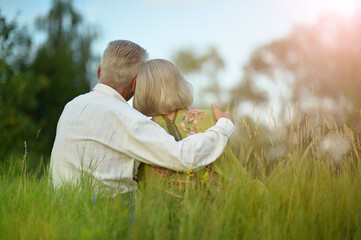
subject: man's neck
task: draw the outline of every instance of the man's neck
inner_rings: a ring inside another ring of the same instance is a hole
[[[118,92],[126,101],[128,101],[133,97],[134,93],[132,90],[131,86],[130,86],[126,88],[122,88],[118,86],[117,86],[114,84],[109,83],[105,83],[101,81],[99,81],[99,82],[108,86],[112,88]]]

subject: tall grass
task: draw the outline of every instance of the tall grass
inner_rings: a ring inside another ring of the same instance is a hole
[[[165,183],[141,185],[136,194],[114,196],[110,193],[95,191],[89,186],[66,186],[54,192],[49,183],[46,167],[41,166],[34,172],[27,171],[26,159],[12,160],[13,164],[0,167],[0,239],[208,239],[361,239],[361,166],[359,157],[360,149],[360,142],[346,126],[342,128],[334,127],[325,128],[321,123],[314,125],[311,121],[289,125],[275,134],[275,138],[264,144],[259,143],[260,131],[256,123],[253,127],[245,121],[238,124],[243,134],[233,140],[234,147],[242,163],[250,174],[242,177],[223,180],[222,186],[216,191],[210,192],[206,186],[201,184],[196,186],[190,182],[184,189],[178,189]],[[321,151],[322,137],[330,134],[346,136],[352,141],[350,152],[336,161],[333,155]],[[275,160],[268,156],[268,149],[282,143],[286,145],[286,151]],[[283,143],[282,136],[287,140]]]

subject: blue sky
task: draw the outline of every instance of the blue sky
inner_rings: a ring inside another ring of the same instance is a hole
[[[240,81],[242,66],[256,47],[288,34],[295,24],[313,24],[322,14],[329,13],[338,14],[347,17],[353,13],[355,6],[361,6],[361,0],[101,0],[74,0],[75,7],[84,17],[86,21],[101,30],[101,35],[94,46],[94,50],[97,54],[101,55],[108,42],[117,39],[127,39],[135,42],[147,49],[151,58],[161,58],[170,59],[176,50],[186,47],[191,47],[201,52],[209,46],[216,46],[226,63],[226,67],[222,74],[222,84],[229,89]],[[52,0],[0,0],[0,7],[3,14],[11,19],[19,10],[18,22],[32,25],[36,16],[43,15],[47,12]],[[190,80],[195,86],[195,81]]]

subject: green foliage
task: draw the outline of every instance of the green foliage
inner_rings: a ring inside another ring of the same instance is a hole
[[[183,49],[178,51],[174,54],[173,59],[175,63],[184,74],[191,74],[200,73],[205,75],[207,79],[207,84],[199,93],[195,93],[202,97],[200,101],[205,101],[201,103],[198,105],[204,105],[209,107],[209,99],[204,99],[204,95],[209,94],[217,100],[218,104],[224,104],[224,100],[221,98],[223,89],[221,88],[218,77],[221,70],[224,69],[225,65],[224,61],[218,51],[215,47],[209,47],[203,54],[199,53],[193,49],[189,48]]]
[[[267,99],[265,91],[261,91],[254,86],[249,78],[245,78],[240,85],[233,89],[227,94],[221,84],[219,77],[220,71],[224,69],[225,65],[223,58],[215,47],[209,47],[204,54],[198,53],[195,49],[189,48],[183,49],[176,52],[173,57],[175,63],[183,73],[190,75],[190,74],[199,73],[203,74],[207,79],[207,84],[203,87],[199,93],[195,93],[203,97],[203,96],[207,94],[211,95],[211,100],[207,99],[201,99],[203,102],[199,104],[209,107],[209,101],[213,101],[216,100],[219,105],[226,105],[230,98],[224,97],[228,95],[232,96],[231,100],[240,103],[244,101],[248,101],[260,103],[265,102]]]
[[[48,156],[54,140],[57,122],[66,103],[75,97],[90,90],[89,68],[95,59],[91,50],[91,45],[96,37],[96,33],[82,23],[81,17],[73,8],[72,1],[66,0],[54,0],[48,14],[35,20],[39,30],[46,32],[47,40],[35,51],[31,51],[31,38],[25,27],[19,27],[15,20],[9,22],[0,13],[0,131],[2,135],[0,142],[0,154],[2,161],[4,156],[24,152],[24,141],[32,149],[34,145],[33,141],[38,137],[34,150]],[[29,52],[35,52],[35,56],[30,59]],[[95,77],[95,66],[93,70]]]
[[[173,57],[176,65],[186,74],[201,71],[205,68],[209,67],[208,68],[213,71],[217,71],[224,68],[224,61],[220,55],[215,47],[209,47],[205,53],[201,54],[197,53],[194,49],[190,48],[180,50],[175,53]]]
[[[181,192],[165,182],[153,184],[142,185],[135,197],[131,195],[115,196],[106,192],[94,193],[93,189],[85,184],[77,187],[66,186],[56,191],[49,186],[47,174],[39,178],[34,174],[28,174],[23,161],[9,167],[0,167],[0,216],[7,216],[0,219],[1,237],[5,239],[361,239],[360,225],[361,221],[361,181],[361,164],[346,160],[336,168],[331,159],[317,159],[291,148],[287,157],[268,172],[262,170],[252,178],[239,178],[223,182],[218,192],[211,193],[201,185],[196,186],[189,184]],[[250,149],[245,145],[241,145],[246,152]],[[261,169],[267,169],[264,162]],[[249,167],[248,171],[254,172]]]
[[[89,68],[94,59],[91,49],[91,45],[97,35],[87,27],[83,25],[81,17],[73,7],[71,1],[54,0],[51,9],[47,15],[38,18],[36,22],[39,29],[47,34],[47,40],[37,51],[35,59],[32,65],[33,71],[44,78],[45,84],[44,88],[37,94],[38,108],[33,112],[33,116],[40,125],[42,129],[42,134],[40,139],[43,144],[41,149],[48,154],[50,151],[55,137],[56,125],[62,111],[66,103],[75,97],[90,90],[90,85]],[[93,69],[95,74],[96,69]]]
[[[4,155],[8,154],[14,150],[23,152],[24,146],[24,141],[28,141],[35,138],[39,129],[37,124],[32,117],[31,113],[37,108],[38,102],[35,95],[42,89],[43,85],[42,79],[38,77],[32,72],[27,63],[31,44],[30,38],[25,28],[19,27],[15,20],[7,22],[5,18],[0,15],[0,131],[3,135],[0,139],[0,155]]]

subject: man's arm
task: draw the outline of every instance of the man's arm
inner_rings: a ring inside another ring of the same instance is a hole
[[[222,112],[216,107],[212,105],[217,121],[216,125],[207,130],[206,132],[192,135],[178,142],[162,128],[157,124],[146,117],[141,115],[128,130],[127,143],[125,149],[125,153],[129,156],[139,161],[149,164],[167,168],[177,171],[186,171],[190,168],[196,168],[208,165],[217,159],[224,150],[229,137],[234,133],[234,125],[232,121],[226,118],[226,114]]]

